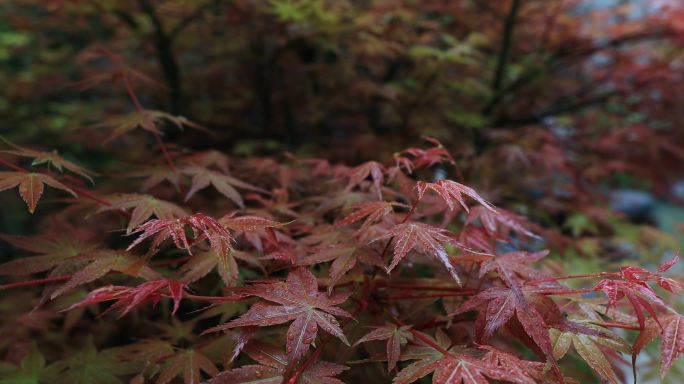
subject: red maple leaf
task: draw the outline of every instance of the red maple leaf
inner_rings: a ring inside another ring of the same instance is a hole
[[[548,330],[550,326],[535,306],[529,304],[523,295],[510,288],[493,287],[482,291],[465,302],[451,315],[461,314],[475,309],[479,309],[475,324],[478,339],[486,340],[490,338],[496,330],[507,324],[514,316],[534,344],[552,366],[556,376],[561,377],[558,365],[553,356],[553,351]]]
[[[638,319],[640,326],[643,329],[645,325],[645,320],[644,311],[648,312],[655,321],[659,323],[653,304],[666,308],[669,308],[647,282],[654,282],[667,291],[674,293],[682,289],[681,284],[673,279],[667,278],[639,267],[628,266],[626,267],[620,267],[617,273],[606,273],[601,275],[613,276],[617,279],[604,279],[598,282],[594,288],[603,291],[608,299],[608,304],[606,307],[606,311],[616,307],[618,301],[624,298],[626,298],[634,309]],[[674,259],[667,262],[660,266],[658,270],[662,272],[672,267],[679,259],[678,254]]]
[[[455,268],[449,259],[449,255],[441,244],[446,243],[461,247],[461,245],[451,236],[447,230],[418,222],[411,221],[393,226],[388,232],[372,241],[374,241],[390,238],[394,240],[393,255],[393,259],[387,270],[389,272],[396,267],[401,260],[412,250],[435,257],[445,266],[453,279],[460,285],[461,283]]]
[[[484,207],[494,212],[497,212],[492,205],[483,198],[472,188],[454,181],[448,180],[439,180],[435,183],[419,181],[416,186],[418,194],[418,200],[421,200],[427,190],[432,190],[438,194],[445,202],[452,212],[455,208],[454,200],[456,202],[468,213],[469,209],[465,202],[463,195],[468,196],[475,200]]]
[[[382,201],[370,201],[357,204],[352,207],[353,212],[344,217],[334,224],[339,227],[348,225],[363,219],[365,219],[363,223],[356,233],[362,234],[366,232],[372,223],[382,220],[385,217],[393,212],[393,206],[400,205],[398,203]]]
[[[97,213],[114,210],[124,210],[122,211],[132,210],[130,220],[126,230],[128,235],[138,226],[149,219],[154,216],[158,219],[170,219],[184,217],[189,215],[184,209],[177,205],[168,201],[158,199],[150,195],[140,194],[119,194],[106,197],[110,205],[101,206],[96,212]]]
[[[287,356],[279,349],[271,345],[263,343],[251,343],[243,349],[249,357],[256,361],[258,365],[254,364],[246,365],[219,373],[216,377],[206,383],[208,384],[247,384],[251,383],[272,384],[279,384],[283,382],[287,364]],[[344,384],[334,377],[349,368],[344,366],[324,361],[318,361],[306,367],[299,377],[299,383],[320,384]]]
[[[248,311],[238,318],[229,322],[210,329],[205,332],[214,332],[236,327],[253,326],[267,326],[281,324],[294,320],[288,329],[286,349],[289,364],[293,364],[304,354],[316,337],[318,327],[335,336],[348,345],[348,341],[334,316],[352,317],[349,313],[334,306],[345,301],[348,296],[329,296],[318,291],[318,284],[314,275],[305,268],[299,268],[290,272],[285,283],[281,282],[261,284],[235,289],[237,293],[261,297],[263,300],[252,305]]]
[[[384,179],[384,175],[385,169],[383,165],[374,161],[369,161],[349,170],[346,175],[349,178],[348,183],[345,189],[347,192],[352,190],[356,186],[362,183],[369,175],[372,179],[372,184],[374,192],[378,199],[382,199],[382,194],[381,190]]]
[[[137,227],[133,233],[140,233],[139,237],[126,249],[129,250],[149,238],[153,238],[152,243],[150,248],[150,252],[156,252],[160,244],[167,239],[171,238],[177,248],[186,250],[192,254],[186,233],[186,227],[189,227],[192,232],[193,237],[197,242],[202,237],[207,239],[212,249],[219,255],[227,255],[231,250],[231,242],[234,240],[228,230],[216,220],[199,212],[187,217],[172,219],[154,219],[146,222]]]
[[[81,301],[68,307],[63,311],[67,311],[79,307],[107,301],[117,301],[107,309],[105,313],[112,311],[120,311],[120,318],[138,306],[146,302],[151,302],[156,305],[161,299],[168,297],[173,299],[173,307],[172,314],[175,314],[179,307],[187,286],[184,282],[173,280],[155,280],[143,283],[135,287],[117,286],[112,285],[99,288],[91,292]]]
[[[438,384],[484,384],[489,382],[488,378],[522,384],[533,384],[537,382],[524,371],[518,364],[505,366],[498,360],[482,355],[481,351],[452,344],[451,340],[443,332],[438,331],[435,339],[426,334],[420,332],[420,339],[430,341],[429,345],[421,342],[420,345],[409,345],[401,356],[400,360],[417,360],[407,366],[394,377],[393,384],[407,384],[412,383],[433,372],[432,382]],[[505,363],[512,364],[514,359],[508,359]],[[510,372],[515,372],[515,375],[510,375]]]
[[[26,203],[30,213],[34,213],[39,200],[44,190],[44,184],[54,188],[62,190],[76,197],[76,193],[68,187],[51,176],[42,173],[26,172],[0,172],[0,192],[18,186],[19,193],[21,197]]]
[[[520,236],[539,238],[539,237],[526,228],[527,220],[511,212],[498,208],[494,211],[484,206],[476,206],[471,209],[466,220],[466,225],[476,221],[480,222],[482,226],[491,236],[498,235],[503,239],[507,239],[511,231]]]
[[[455,161],[451,154],[443,146],[439,141],[431,137],[425,137],[425,139],[435,145],[433,148],[424,149],[416,148],[409,148],[394,156],[396,161],[397,167],[404,167],[409,174],[415,169],[429,167],[442,162],[448,162],[453,165],[455,165]],[[410,158],[402,155],[410,155]]]
[[[244,208],[244,203],[242,197],[235,188],[239,188],[252,191],[268,194],[268,191],[245,182],[226,174],[219,172],[196,166],[192,166],[182,170],[183,173],[192,176],[191,187],[186,196],[186,201],[190,199],[195,193],[211,185],[220,193],[232,201],[241,208]]]
[[[532,253],[521,251],[505,253],[504,255],[495,256],[490,259],[483,262],[480,267],[480,278],[484,277],[488,272],[496,271],[503,282],[512,289],[519,299],[522,299],[522,292],[520,288],[520,281],[519,277],[529,280],[533,280],[536,278],[544,277],[542,273],[527,264],[535,262],[549,254],[548,250],[543,251]]]
[[[633,363],[642,349],[659,335],[661,336],[660,356],[661,360],[661,366],[660,373],[663,378],[669,369],[680,354],[684,353],[684,316],[677,314],[670,314],[665,316],[660,316],[660,324],[653,320],[646,322],[646,326],[642,329],[633,346]]]
[[[354,345],[357,345],[366,342],[376,340],[387,340],[387,344],[386,349],[388,365],[388,372],[393,370],[395,368],[400,356],[401,350],[401,346],[407,343],[407,341],[412,339],[412,335],[408,330],[412,327],[408,326],[402,326],[400,327],[394,324],[388,324],[376,328],[357,341]]]

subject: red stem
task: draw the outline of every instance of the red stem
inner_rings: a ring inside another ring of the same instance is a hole
[[[37,279],[30,280],[11,283],[0,285],[0,289],[9,289],[29,286],[50,283],[55,282],[59,282],[68,280],[73,276],[69,275],[64,275],[62,276],[55,276]]]
[[[412,335],[422,341],[429,346],[446,356],[451,356],[449,352],[441,346],[437,344],[431,339],[421,332],[416,330],[412,328],[408,328]],[[386,311],[385,311],[393,322],[400,326],[407,326],[402,322],[396,318]]]
[[[406,223],[415,211],[418,201],[417,201],[412,204],[412,205],[407,213],[401,222],[401,224]],[[389,240],[385,246],[383,250],[380,258],[384,261],[385,260],[386,254],[390,246],[394,239],[393,235]]]
[[[167,149],[166,145],[163,142],[160,135],[156,132],[152,132],[157,144],[161,150],[163,154],[165,160],[171,169],[171,170],[175,172],[176,168],[171,156]]]
[[[411,295],[400,295],[388,296],[387,300],[404,300],[425,299],[431,298],[454,297],[458,297],[472,295],[476,293],[475,291],[462,291],[464,292],[443,293],[433,294]]]
[[[548,282],[552,282],[562,280],[572,279],[579,278],[604,277],[615,277],[620,275],[614,272],[600,272],[598,273],[582,274],[557,277],[538,280],[527,282],[524,284],[529,285],[538,284]]]
[[[588,288],[584,289],[568,290],[560,291],[556,291],[552,290],[548,291],[539,291],[538,293],[545,295],[563,295],[580,294],[585,293],[596,292],[596,288]]]
[[[0,158],[0,164],[6,165],[8,167],[20,172],[24,173],[28,173],[29,171],[14,164],[8,161],[4,160]]]
[[[175,172],[176,168],[172,158],[166,146],[163,142],[158,132],[152,130],[151,134],[152,133],[158,146],[162,152],[165,160],[170,168]],[[124,85],[128,94],[132,101],[135,107],[138,112],[143,112],[144,109],[132,88],[132,87],[128,78],[126,75],[122,76]],[[154,124],[154,122],[151,123]]]
[[[453,287],[444,287],[424,285],[418,285],[398,283],[388,283],[378,282],[378,286],[383,286],[387,288],[405,289],[412,290],[440,291],[459,292],[463,292],[463,288]]]
[[[417,199],[411,206],[409,210],[405,216],[401,223],[402,224],[406,223],[408,221],[415,211],[416,208],[419,201]]]
[[[445,349],[434,342],[433,341],[433,340],[426,336],[421,332],[411,328],[407,329],[411,332],[413,336],[419,339],[434,349],[446,356],[451,356],[449,352]],[[398,324],[403,327],[403,323],[402,323],[397,320]]]
[[[183,298],[194,300],[208,301],[213,302],[223,302],[238,301],[250,298],[248,296],[242,295],[220,296],[206,296],[187,294],[183,294]],[[171,297],[170,295],[167,297]]]
[[[630,330],[640,330],[642,329],[638,326],[631,325],[622,323],[612,322],[593,322],[594,324],[606,327],[612,327]]]
[[[109,201],[103,198],[99,197],[88,191],[79,187],[71,186],[69,186],[72,190],[78,194],[90,199],[102,205],[109,206],[113,205]]]

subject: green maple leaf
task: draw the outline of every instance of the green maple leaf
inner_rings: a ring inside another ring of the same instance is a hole
[[[30,384],[53,383],[57,377],[58,370],[56,365],[46,366],[45,360],[43,356],[34,344],[27,355],[22,359],[20,365],[16,366],[6,363],[0,363],[0,384]]]
[[[87,343],[77,354],[55,364],[61,371],[56,383],[83,384],[122,384],[124,381],[119,377],[140,372],[142,367],[140,363],[136,362],[127,362],[119,360],[113,350],[98,351],[90,339]]]

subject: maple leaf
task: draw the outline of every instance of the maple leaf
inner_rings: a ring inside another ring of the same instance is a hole
[[[95,44],[86,48],[76,56],[76,63],[84,63],[90,61],[103,59],[112,64],[110,68],[98,68],[98,70],[89,74],[84,80],[79,81],[74,84],[79,90],[84,90],[105,82],[112,83],[123,80],[130,83],[139,82],[151,85],[162,86],[161,84],[144,73],[125,64],[125,60],[123,56],[99,44]]]
[[[88,255],[92,253],[97,249],[98,245],[95,243],[87,241],[77,236],[72,231],[65,231],[61,233],[49,232],[34,236],[17,236],[0,234],[0,239],[9,243],[18,248],[39,254],[38,256],[23,257],[0,264],[0,275],[24,275],[41,272],[52,269],[67,260],[75,257]]]
[[[92,128],[104,128],[112,131],[108,137],[102,143],[107,143],[134,129],[139,128],[155,134],[162,135],[162,131],[158,128],[167,122],[174,125],[180,129],[187,127],[204,131],[209,131],[207,129],[181,116],[175,116],[159,110],[143,110],[133,112],[129,114],[110,118],[107,121],[89,126]]]
[[[414,169],[429,167],[439,163],[447,162],[455,166],[455,160],[449,152],[440,142],[433,138],[429,137],[424,138],[436,146],[428,149],[410,148],[405,150],[398,154],[394,155],[397,166],[403,166],[409,174],[413,172]],[[405,157],[404,155],[410,155],[412,158]]]
[[[293,208],[301,204],[300,202],[292,202],[288,201],[287,196],[280,195],[276,195],[274,199],[266,199],[259,195],[254,193],[250,193],[245,195],[245,199],[248,200],[255,201],[261,204],[270,211],[292,217],[298,217],[301,215],[299,213],[293,210]]]
[[[200,235],[208,240],[212,250],[222,257],[227,257],[228,253],[232,251],[231,243],[233,239],[227,229],[214,219],[201,213],[196,213],[185,218],[167,219],[154,219],[146,222],[137,227],[133,233],[140,233],[139,237],[127,248],[128,251],[146,239],[153,237],[152,243],[150,249],[151,252],[156,252],[160,244],[167,239],[171,238],[177,248],[187,250],[191,255],[190,245],[187,238],[185,230],[186,226],[192,230],[192,235],[195,240],[199,239]]]
[[[299,268],[294,270],[288,275],[286,283],[280,282],[265,284],[261,284],[235,289],[236,293],[261,297],[265,301],[260,301],[252,305],[248,311],[237,319],[210,329],[204,332],[214,332],[237,327],[250,326],[267,326],[285,323],[294,320],[287,331],[287,341],[286,348],[289,364],[293,364],[304,354],[316,337],[318,327],[349,345],[348,341],[334,316],[352,317],[349,313],[334,306],[346,300],[346,297],[329,296],[318,292],[318,284],[314,275],[305,268]]]
[[[468,213],[469,209],[464,200],[462,194],[468,196],[475,200],[484,207],[494,212],[497,212],[492,205],[483,198],[472,188],[450,180],[439,180],[435,183],[418,181],[416,188],[418,195],[418,200],[421,200],[428,189],[435,191],[445,202],[452,212],[455,208],[454,200]]]
[[[119,317],[123,317],[136,307],[146,302],[150,301],[154,304],[158,303],[162,298],[168,297],[173,300],[173,307],[172,314],[175,314],[179,307],[187,286],[186,284],[180,281],[172,280],[156,280],[143,283],[135,287],[119,286],[110,285],[99,288],[92,291],[81,301],[70,306],[62,311],[69,311],[76,308],[97,303],[116,300],[105,312],[116,311],[120,311]]]
[[[273,220],[253,215],[248,215],[236,217],[233,212],[222,217],[219,221],[224,226],[232,231],[236,240],[242,236],[260,253],[265,253],[267,249],[281,249],[284,244],[293,244],[294,240],[284,233],[280,231],[275,231],[276,228],[285,226],[293,222],[281,223]]]
[[[160,219],[170,219],[186,217],[189,214],[183,208],[173,203],[155,198],[154,196],[141,194],[116,194],[118,195],[108,196],[107,199],[111,204],[107,206],[101,206],[95,213],[99,213],[114,210],[118,210],[127,211],[132,209],[130,218],[126,233],[129,234],[137,227],[144,222],[153,217]]]
[[[496,239],[491,237],[484,228],[472,226],[467,226],[462,229],[458,236],[460,242],[464,247],[481,252],[488,255],[492,255],[496,253],[497,249]]]
[[[325,262],[332,261],[329,271],[330,281],[328,285],[328,290],[330,293],[339,279],[356,266],[359,261],[372,266],[383,267],[383,261],[376,252],[369,248],[360,246],[354,243],[337,243],[337,244],[321,246],[312,253],[298,262],[297,265],[312,265]]]
[[[370,225],[382,219],[386,216],[393,212],[393,206],[402,205],[398,203],[382,201],[371,201],[357,204],[352,207],[354,211],[334,224],[339,227],[348,225],[365,218],[365,220],[356,233],[365,233],[368,229]]]
[[[671,314],[659,317],[659,323],[653,320],[649,320],[642,329],[634,343],[633,350],[633,364],[636,357],[642,349],[660,335],[661,339],[660,350],[661,365],[660,370],[661,377],[664,378],[672,365],[675,361],[684,351],[684,316],[677,314]]]
[[[112,350],[97,351],[90,338],[85,346],[79,350],[79,352],[65,360],[53,364],[62,369],[59,375],[59,382],[78,384],[109,383],[122,383],[121,376],[126,376],[140,371],[142,367],[138,362],[123,362],[118,359]]]
[[[576,351],[599,376],[613,384],[619,383],[618,378],[601,347],[607,347],[620,352],[631,354],[631,349],[625,341],[615,335],[610,338],[603,338],[596,336],[570,332],[561,332],[555,329],[550,329],[549,331],[552,344],[554,358],[559,360],[567,353],[571,345],[574,345]],[[584,325],[588,327],[593,327],[597,330],[601,328],[588,324]]]
[[[498,208],[495,212],[483,206],[476,206],[471,209],[466,219],[466,225],[478,220],[489,235],[493,235],[500,234],[504,238],[508,238],[508,232],[512,231],[521,236],[525,236],[539,239],[540,237],[531,232],[523,225],[527,223],[525,219],[508,211]]]
[[[186,349],[175,352],[166,362],[155,383],[158,384],[167,384],[177,376],[182,375],[185,384],[199,384],[201,380],[201,371],[205,372],[213,377],[219,373],[218,369],[212,361],[205,355],[201,352],[195,349]]]
[[[246,215],[237,217],[231,214],[223,216],[219,221],[222,224],[231,230],[238,232],[252,232],[265,229],[283,226],[290,223],[282,223],[265,218],[253,215]]]
[[[9,365],[5,365],[0,361],[0,384],[35,384],[49,382],[55,382],[58,377],[60,367],[54,364],[46,366],[45,358],[39,351],[34,342],[26,355],[22,359],[19,366]]]
[[[544,363],[524,360],[510,353],[504,352],[494,347],[486,345],[481,345],[478,347],[487,351],[482,359],[496,365],[501,373],[508,378],[504,381],[510,380],[510,378],[521,377],[523,381],[527,381],[527,377],[531,378],[542,383],[558,381],[549,374]],[[579,384],[573,379],[564,376],[564,383],[569,384]]]
[[[385,169],[383,165],[374,161],[369,161],[349,170],[346,175],[349,179],[345,191],[348,192],[363,182],[369,175],[372,179],[372,185],[375,193],[378,199],[382,199],[382,186],[384,179],[384,173]]]
[[[235,286],[238,278],[238,266],[236,262],[235,257],[241,253],[237,252],[229,252],[225,255],[221,255],[212,250],[208,250],[196,254],[180,268],[179,272],[183,274],[182,282],[191,283],[201,278],[206,275],[215,268],[216,268],[225,285],[230,286]]]
[[[149,267],[144,265],[141,259],[133,255],[123,251],[113,250],[97,250],[81,258],[77,257],[71,259],[85,259],[93,261],[71,276],[71,277],[66,283],[51,293],[50,298],[53,299],[62,294],[78,286],[91,282],[104,276],[111,271],[118,271],[136,277],[140,276],[149,279],[161,279],[160,275]]]
[[[647,286],[646,282],[654,282],[664,289],[672,293],[676,293],[684,288],[680,283],[672,279],[664,277],[657,273],[653,273],[643,268],[631,266],[619,267],[618,272],[621,279]],[[669,269],[680,259],[678,255],[671,260],[662,264],[658,269],[659,272],[663,272]]]
[[[61,157],[56,150],[50,152],[33,150],[16,145],[3,138],[3,141],[12,147],[12,150],[0,150],[0,153],[6,153],[16,156],[33,158],[31,165],[47,164],[48,166],[52,166],[61,172],[65,169],[93,182],[92,176],[96,175],[95,173],[81,167]]]
[[[244,203],[242,198],[235,188],[239,188],[252,191],[268,194],[265,190],[242,181],[226,174],[199,167],[188,167],[181,172],[192,176],[191,187],[185,198],[187,202],[196,192],[205,188],[211,185],[220,193],[232,201],[241,208],[244,208]]]
[[[441,244],[446,243],[461,247],[461,245],[452,238],[447,230],[418,222],[409,221],[409,222],[396,225],[380,237],[376,238],[372,242],[386,238],[390,238],[394,239],[393,253],[393,258],[391,263],[387,269],[388,273],[412,250],[435,257],[442,263],[455,281],[460,285],[461,283],[455,268],[451,263],[449,256]]]
[[[119,359],[125,361],[141,361],[147,364],[156,364],[169,356],[174,355],[174,347],[170,342],[156,339],[147,339],[134,343],[125,345],[114,349]]]
[[[492,287],[482,291],[468,299],[454,312],[450,316],[468,312],[479,307],[478,315],[475,321],[477,339],[487,340],[498,329],[507,324],[509,320],[516,319],[522,327],[524,331],[543,354],[552,366],[556,377],[561,377],[559,368],[554,358],[551,343],[548,332],[549,326],[540,312],[534,306],[530,305],[522,294],[511,288]]]
[[[673,266],[679,262],[680,258],[679,252],[677,252],[675,256],[675,257],[659,266],[658,271],[659,272],[664,272],[668,270],[673,267]]]
[[[173,185],[176,190],[179,190],[181,174],[178,170],[173,170],[166,166],[152,166],[150,167],[142,167],[130,172],[124,173],[123,176],[136,178],[141,177],[145,178],[141,184],[141,191],[145,192],[151,189],[165,181],[167,181]]]
[[[263,343],[251,343],[244,348],[248,356],[259,363],[243,366],[219,373],[215,378],[207,382],[207,384],[248,384],[252,383],[269,384],[279,384],[283,382],[285,373],[288,363],[287,356],[274,346]],[[297,384],[343,384],[341,380],[334,378],[348,368],[344,366],[324,361],[317,361],[306,367],[297,380]]]
[[[463,346],[454,346],[449,338],[441,330],[437,332],[436,340],[421,332],[423,338],[431,340],[431,344],[439,346],[441,350],[437,350],[432,346],[414,345],[408,346],[401,356],[400,360],[418,360],[407,366],[394,377],[392,384],[410,384],[433,372],[432,382],[438,384],[484,384],[489,382],[487,378],[522,384],[531,384],[535,383],[534,379],[528,376],[521,370],[517,371],[518,375],[512,376],[506,374],[513,367],[503,367],[490,359],[484,359],[478,355],[478,350],[467,349]]]
[[[549,251],[546,250],[538,252],[532,253],[521,251],[505,253],[504,255],[495,256],[490,259],[483,262],[480,267],[480,279],[490,272],[496,270],[499,276],[504,283],[513,290],[519,300],[523,300],[523,295],[519,285],[518,275],[524,279],[533,280],[542,277],[542,273],[526,264],[535,262],[548,255]]]
[[[27,205],[30,213],[34,213],[37,204],[44,190],[44,185],[46,184],[51,187],[65,191],[75,197],[78,197],[75,192],[51,176],[42,173],[24,172],[0,172],[0,192],[11,188],[18,187],[20,195]]]
[[[224,173],[229,173],[229,168],[230,160],[228,156],[221,152],[216,150],[204,150],[206,151],[197,152],[181,158],[179,163],[190,166],[198,166],[204,168],[206,168],[213,165]]]
[[[651,303],[657,304],[667,308],[668,307],[649,285],[643,282],[618,280],[608,279],[604,279],[595,285],[594,289],[603,291],[608,299],[608,304],[606,307],[606,312],[617,306],[617,302],[626,297],[634,309],[642,329],[645,323],[644,311],[648,312],[657,322],[658,320],[657,315]]]
[[[378,327],[364,336],[353,345],[355,345],[374,340],[387,340],[387,344],[386,349],[388,365],[388,372],[393,370],[395,368],[400,356],[401,350],[401,346],[407,343],[407,341],[412,339],[412,334],[409,332],[410,326],[403,326],[399,327],[394,324],[387,324],[383,326]]]

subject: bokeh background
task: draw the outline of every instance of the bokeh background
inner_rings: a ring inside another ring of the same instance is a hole
[[[191,121],[181,130],[168,118],[163,137],[175,153],[212,148],[234,156],[319,156],[352,164],[390,158],[394,152],[421,145],[426,135],[440,140],[455,156],[457,167],[437,169],[437,176],[459,175],[492,198],[532,218],[557,250],[554,261],[576,274],[628,263],[651,266],[670,258],[684,243],[684,3],[674,0],[351,0],[0,0],[0,128],[3,150],[14,144],[45,150],[58,150],[61,155],[100,173],[120,176],[119,184],[140,170],[131,164],[149,163],[148,173],[165,166],[152,137],[141,130],[112,138],[112,133],[136,122],[126,118],[134,109],[127,95],[125,77],[145,107]],[[40,223],[14,195],[1,193],[0,233],[29,233]],[[647,377],[657,377],[657,363],[650,366],[648,354],[640,364]],[[679,361],[666,381],[684,382],[684,369]],[[11,257],[12,249],[2,244],[0,251]],[[43,204],[50,210],[50,191]]]

